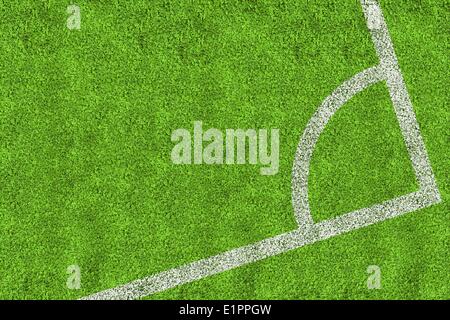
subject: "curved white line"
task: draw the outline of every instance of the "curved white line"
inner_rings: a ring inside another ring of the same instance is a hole
[[[344,104],[357,94],[372,85],[383,80],[384,80],[382,71],[378,65],[367,69],[357,74],[352,78],[341,85],[329,96],[325,100],[310,120],[306,127],[298,145],[292,171],[292,200],[296,222],[300,229],[306,230],[314,224],[310,211],[308,197],[308,180],[310,163],[314,149],[320,135],[331,118]]]

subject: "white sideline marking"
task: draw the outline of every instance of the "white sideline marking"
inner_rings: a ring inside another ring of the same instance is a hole
[[[162,272],[110,289],[87,296],[81,299],[137,299],[178,286],[251,263],[338,235],[424,208],[440,202],[440,197],[408,93],[401,74],[393,47],[381,9],[376,1],[360,0],[372,38],[380,61],[379,65],[368,69],[358,74],[338,87],[322,104],[309,122],[300,141],[293,166],[292,189],[292,198],[295,216],[299,229],[248,245]],[[309,210],[308,195],[308,184],[309,165],[314,148],[319,136],[334,113],[357,93],[380,81],[386,82],[419,185],[419,191],[415,192],[366,208],[358,210],[318,223],[314,223]]]

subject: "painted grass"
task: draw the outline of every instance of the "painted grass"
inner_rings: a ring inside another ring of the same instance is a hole
[[[321,101],[346,79],[377,62],[358,1],[324,1],[182,1],[78,1],[82,11],[81,31],[70,31],[65,28],[67,2],[59,1],[2,3],[0,7],[0,67],[0,213],[0,298],[76,298],[295,228],[290,193],[290,176],[295,149],[303,128]],[[443,199],[439,205],[155,295],[149,298],[270,298],[285,299],[326,298],[387,299],[450,298],[450,250],[448,162],[449,138],[447,21],[445,1],[388,1],[381,2]],[[416,190],[415,181],[385,86],[378,85],[358,95],[334,117],[320,139],[312,163],[310,199],[314,218],[320,220]],[[194,120],[201,120],[206,128],[280,128],[280,172],[275,176],[261,176],[257,166],[175,166],[170,162],[171,132],[178,128],[192,128]],[[66,289],[66,268],[73,263],[82,267],[82,288],[78,292]],[[382,290],[366,290],[367,265],[382,267]]]

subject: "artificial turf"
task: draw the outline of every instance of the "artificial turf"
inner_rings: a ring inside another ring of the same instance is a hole
[[[335,0],[223,1],[77,1],[81,9],[81,30],[66,29],[68,1],[26,1],[16,2],[0,1],[0,284],[0,299],[67,299],[77,298],[240,246],[296,229],[291,201],[291,169],[300,135],[317,107],[340,83],[378,62],[359,2]],[[441,204],[154,295],[149,299],[271,299],[450,299],[449,117],[448,31],[449,3],[443,0],[411,1],[385,0],[381,3],[442,198]],[[312,159],[309,193],[313,218],[319,221],[418,190],[414,175],[385,84],[379,83],[356,96],[333,117],[320,138]],[[174,165],[171,161],[171,131],[180,128],[192,129],[195,120],[210,128],[280,128],[280,170],[275,176],[262,176],[254,165]],[[382,289],[369,291],[366,284],[368,265],[380,266]],[[71,290],[66,287],[68,265],[81,267],[81,290]]]

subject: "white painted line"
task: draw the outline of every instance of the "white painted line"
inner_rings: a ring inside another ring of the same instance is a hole
[[[378,66],[366,70],[358,74],[351,79],[345,82],[339,87],[329,96],[325,100],[312,117],[305,129],[297,149],[292,172],[292,201],[296,220],[299,227],[304,230],[312,226],[314,222],[310,213],[308,194],[308,182],[310,163],[315,146],[320,136],[326,125],[334,114],[348,101],[357,94],[372,85],[383,80],[381,70]]]
[[[175,268],[141,279],[136,280],[121,286],[96,293],[82,298],[88,300],[137,299],[204,278],[292,250],[338,235],[392,218],[420,209],[432,204],[423,200],[421,193],[412,193],[405,196],[390,200],[378,205],[374,208],[358,210],[334,219],[315,224],[310,228],[308,233],[304,233],[299,229],[260,241],[256,243],[238,248],[204,259]]]
[[[380,62],[378,66],[363,71],[341,85],[324,101],[308,124],[298,146],[293,168],[292,186],[294,211],[298,226],[296,230],[267,239],[169,270],[82,298],[85,299],[137,299],[251,263],[338,235],[421,209],[440,202],[440,197],[419,128],[399,66],[381,9],[376,1],[360,0]],[[311,157],[319,136],[332,116],[338,109],[355,95],[370,86],[381,81],[386,82],[419,185],[419,191],[396,198],[371,207],[358,210],[315,224],[309,211],[308,194],[308,176]]]

